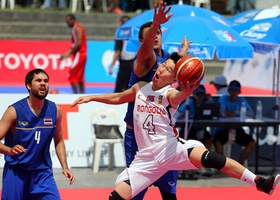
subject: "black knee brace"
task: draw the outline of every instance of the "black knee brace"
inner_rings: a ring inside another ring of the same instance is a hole
[[[124,200],[115,190],[112,192],[111,193],[109,196],[109,200]]]
[[[160,190],[161,195],[163,200],[177,200],[176,196],[177,195],[169,192],[167,192]]]
[[[206,168],[215,168],[219,170],[223,168],[226,162],[226,157],[222,155],[216,153],[208,150],[206,150],[203,154],[201,158],[201,161],[202,165]]]

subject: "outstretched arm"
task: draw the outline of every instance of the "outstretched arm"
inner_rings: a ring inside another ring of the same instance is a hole
[[[169,101],[171,106],[176,109],[181,102],[185,100],[186,100],[187,96],[188,98],[198,86],[200,84],[194,84],[192,85],[188,84],[184,84],[181,82],[179,82],[179,85],[181,89],[181,91],[175,90],[177,89],[171,90],[169,91],[167,95],[168,101]]]
[[[71,106],[72,107],[78,104],[88,103],[89,102],[94,101],[109,104],[120,104],[129,102],[133,102],[135,100],[135,96],[139,89],[143,84],[145,82],[139,82],[132,86],[131,88],[119,93],[110,93],[106,94],[94,95],[82,96],[77,99]]]
[[[159,5],[158,11],[156,5],[154,5],[154,16],[152,24],[145,36],[144,34],[143,36],[143,40],[140,39],[141,44],[138,50],[137,54],[137,58],[134,63],[134,72],[136,76],[141,77],[147,74],[148,71],[152,68],[156,61],[156,55],[154,51],[155,39],[156,41],[157,34],[161,34],[159,31],[160,24],[166,23],[172,16],[174,14],[168,14],[169,10],[170,11],[171,7],[170,7],[166,9],[166,3],[161,2],[160,7]],[[161,48],[157,50],[161,52]]]

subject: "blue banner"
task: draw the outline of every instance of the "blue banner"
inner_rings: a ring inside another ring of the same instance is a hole
[[[88,52],[87,50],[88,55],[87,64],[86,62],[85,78],[86,82],[103,82],[101,83],[107,82],[114,83],[115,81],[118,70],[118,61],[115,65],[113,75],[109,75],[108,72],[110,65],[111,64],[114,52],[114,41],[89,41],[87,42],[88,48]]]

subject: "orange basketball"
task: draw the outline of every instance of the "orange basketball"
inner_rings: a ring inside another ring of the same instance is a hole
[[[176,75],[177,81],[181,81],[186,84],[187,84],[188,81],[190,85],[196,84],[194,85],[199,85],[204,76],[205,70],[203,62],[198,58],[194,56],[183,56],[176,64],[174,70]]]

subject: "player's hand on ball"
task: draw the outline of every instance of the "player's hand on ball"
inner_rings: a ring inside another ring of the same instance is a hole
[[[199,58],[192,56],[183,56],[175,65],[174,71],[176,75],[176,78],[180,86],[186,89],[194,89],[198,87],[200,83],[204,76],[205,70],[204,64],[203,63]],[[184,83],[186,85],[183,87]]]
[[[187,82],[179,81],[178,83],[180,87],[182,92],[187,93],[191,92],[192,93],[199,85],[200,84],[196,85],[198,84],[190,84],[190,83],[188,80]]]

